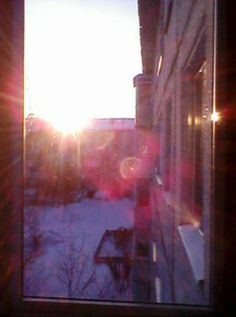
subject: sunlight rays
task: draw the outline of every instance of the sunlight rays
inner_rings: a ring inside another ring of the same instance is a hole
[[[134,117],[135,105],[135,91],[132,84],[132,79],[134,75],[141,71],[141,60],[138,52],[140,48],[138,32],[138,21],[136,13],[136,2],[129,2],[112,4],[108,1],[103,1],[99,4],[95,1],[90,2],[84,1],[75,2],[47,0],[47,1],[26,1],[25,37],[25,115],[32,113],[39,117],[48,121],[56,128],[66,133],[79,130],[87,125],[89,118],[126,117]]]

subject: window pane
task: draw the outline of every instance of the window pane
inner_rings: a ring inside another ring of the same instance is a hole
[[[25,137],[24,236],[24,297],[155,303],[171,303],[201,305],[209,305],[210,283],[209,266],[210,256],[210,232],[212,155],[213,69],[213,1],[143,1],[127,0],[123,1],[25,0]]]

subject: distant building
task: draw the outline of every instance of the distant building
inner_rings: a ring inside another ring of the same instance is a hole
[[[152,162],[152,173],[143,178],[143,183],[139,183],[141,194],[145,192],[148,197],[145,207],[150,218],[146,225],[149,230],[149,255],[146,267],[146,287],[144,295],[137,299],[148,299],[154,302],[202,305],[209,303],[210,291],[211,215],[212,199],[211,195],[213,147],[211,114],[213,110],[213,8],[214,1],[138,0],[143,73],[135,77],[134,82],[137,90],[136,121],[137,127],[146,137],[149,142],[150,162]],[[139,208],[136,213],[136,219],[140,218],[140,214],[144,210]]]
[[[98,191],[106,192],[109,197],[129,196],[134,194],[135,182],[134,163],[139,160],[136,157],[136,150],[137,138],[135,130],[135,123],[134,119],[126,118],[108,119],[93,119],[88,127],[78,133],[64,135],[63,132],[54,129],[48,122],[31,115],[26,118],[25,131],[25,153],[26,157],[25,172],[26,183],[33,184],[40,181],[42,183],[42,187],[46,187],[45,183],[50,180],[50,186],[55,187],[59,180],[65,180],[69,174],[78,180],[78,190],[85,193],[88,191],[92,194]],[[51,185],[51,179],[55,182]]]

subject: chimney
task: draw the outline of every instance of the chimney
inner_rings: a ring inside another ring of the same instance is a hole
[[[137,129],[151,129],[152,125],[152,115],[151,94],[151,88],[153,76],[144,74],[140,74],[134,77],[134,87],[136,87],[136,119],[135,123]]]

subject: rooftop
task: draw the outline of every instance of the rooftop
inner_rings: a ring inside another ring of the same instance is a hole
[[[98,130],[134,130],[135,128],[135,119],[133,118],[101,118],[97,119],[93,119],[91,122],[91,123],[87,129]]]

